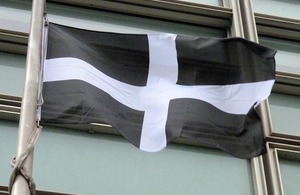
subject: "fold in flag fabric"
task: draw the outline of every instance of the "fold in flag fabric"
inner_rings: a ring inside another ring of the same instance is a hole
[[[268,97],[274,82],[275,69],[274,50],[240,38],[224,38],[226,39],[188,37],[171,34],[121,34],[83,30],[50,23],[48,31],[48,39],[47,52],[44,68],[42,122],[50,124],[62,124],[103,123],[110,124],[134,145],[144,151],[154,152],[162,149],[173,139],[179,137],[191,139],[204,145],[219,148],[239,158],[249,158],[265,153],[265,144],[262,134],[261,121],[254,108],[260,102]]]

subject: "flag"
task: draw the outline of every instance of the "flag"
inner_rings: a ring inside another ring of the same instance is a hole
[[[144,151],[154,152],[162,149],[172,140],[179,137],[191,139],[204,145],[219,148],[237,157],[244,158],[249,158],[265,153],[265,144],[262,134],[261,121],[254,108],[261,101],[269,97],[275,76],[275,51],[255,43],[239,38],[211,38],[189,37],[171,34],[123,34],[83,30],[50,23],[48,33],[47,55],[44,65],[44,71],[42,121],[47,124],[65,124],[104,123],[112,125],[128,140],[134,145]]]

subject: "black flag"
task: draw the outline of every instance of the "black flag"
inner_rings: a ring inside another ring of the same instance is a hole
[[[171,34],[121,34],[90,31],[49,23],[47,54],[44,67],[44,76],[42,117],[43,123],[69,124],[92,123],[108,123],[114,127],[133,144],[142,150],[153,152],[163,149],[171,140],[177,137],[183,137],[195,140],[203,144],[219,148],[237,157],[244,158],[249,158],[262,154],[265,150],[265,144],[262,134],[261,121],[254,109],[255,105],[269,96],[275,77],[275,51],[255,43],[239,38],[216,39],[212,38],[187,37]]]

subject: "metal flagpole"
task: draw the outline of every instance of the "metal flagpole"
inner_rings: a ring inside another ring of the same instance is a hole
[[[19,124],[18,143],[16,161],[20,159],[21,155],[25,153],[28,146],[28,142],[37,126],[37,106],[38,94],[39,82],[40,68],[42,52],[42,45],[43,23],[43,18],[45,7],[45,0],[32,0],[32,10],[30,28],[28,47],[27,51],[26,66],[26,71],[24,91],[22,101],[20,120]],[[17,175],[12,185],[12,195],[31,195],[29,184],[27,180],[22,175]],[[21,166],[26,171],[28,175],[32,175],[33,157],[33,151],[32,151]]]

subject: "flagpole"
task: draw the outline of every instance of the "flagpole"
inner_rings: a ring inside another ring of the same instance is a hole
[[[42,47],[43,18],[45,7],[45,0],[32,0],[32,10],[30,28],[26,62],[26,70],[24,90],[22,100],[21,112],[19,125],[18,142],[16,161],[25,151],[28,140],[36,127],[37,104],[39,83],[40,68],[42,52]],[[28,183],[23,176],[17,176],[15,181],[12,187],[12,195],[30,195],[30,191]],[[32,175],[33,157],[33,152],[27,157],[27,158],[23,165],[23,167],[29,175]]]

